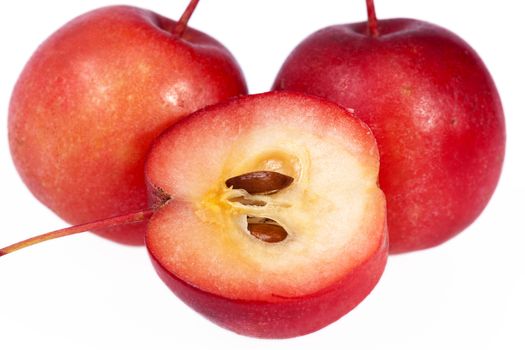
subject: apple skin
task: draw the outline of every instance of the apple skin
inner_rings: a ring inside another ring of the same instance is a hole
[[[150,219],[146,236],[146,245],[156,271],[167,286],[185,303],[218,325],[242,335],[263,338],[291,338],[314,332],[337,320],[358,305],[376,285],[384,269],[388,254],[388,237],[386,221],[386,205],[384,196],[376,186],[376,181],[369,181],[373,189],[366,190],[374,200],[367,205],[362,223],[353,222],[352,226],[359,228],[360,239],[353,240],[355,250],[342,249],[339,257],[303,269],[295,268],[283,277],[288,280],[296,280],[299,274],[306,274],[315,281],[308,283],[309,294],[297,294],[303,287],[283,287],[273,282],[280,279],[273,270],[269,272],[259,266],[254,269],[252,278],[238,283],[222,283],[207,270],[241,269],[246,262],[242,261],[238,266],[222,266],[215,257],[210,264],[201,264],[198,255],[209,256],[218,249],[206,243],[204,237],[211,237],[219,242],[227,241],[217,229],[209,229],[200,217],[196,217],[192,201],[200,196],[194,192],[205,192],[215,174],[222,174],[232,169],[222,169],[221,154],[232,145],[239,147],[250,147],[242,137],[249,134],[251,138],[259,138],[251,131],[263,129],[270,125],[277,134],[284,130],[315,130],[316,135],[332,142],[343,144],[358,155],[363,165],[377,177],[379,155],[374,139],[368,127],[346,110],[331,102],[302,94],[286,92],[272,92],[263,94],[240,97],[197,111],[165,131],[154,143],[146,160],[146,177],[152,200],[159,208]],[[254,285],[260,285],[260,275],[267,272],[273,276],[269,283],[273,286],[270,291],[260,292]],[[323,274],[317,271],[331,264],[331,269],[341,272],[328,282]],[[187,264],[192,283],[170,268],[178,268]],[[175,251],[188,251],[186,260],[174,262]],[[190,238],[197,241],[197,249],[188,243]],[[234,297],[229,291],[232,284],[236,292]],[[182,235],[181,241],[173,239],[173,235]],[[315,114],[314,126],[308,118]],[[229,241],[228,246],[239,247],[236,243]],[[325,250],[323,258],[334,253]],[[254,249],[243,254],[254,255]],[[286,259],[287,254],[283,252],[280,259]],[[272,147],[280,147],[271,140]],[[230,156],[238,152],[226,151]],[[240,253],[230,252],[231,257]]]
[[[481,59],[469,45],[450,31],[429,23],[411,19],[388,19],[378,21],[379,36],[370,36],[366,22],[332,26],[316,32],[307,38],[290,54],[277,76],[273,89],[299,91],[327,98],[354,110],[355,114],[369,125],[377,140],[381,156],[380,184],[387,198],[390,253],[401,253],[433,247],[449,239],[470,225],[480,214],[487,204],[496,187],[501,172],[505,149],[505,126],[503,110],[495,84]]]
[[[147,206],[147,192],[143,176],[144,159],[153,139],[174,122],[190,113],[207,105],[248,92],[243,75],[233,56],[216,40],[201,32],[187,28],[181,38],[172,34],[176,22],[146,10],[127,6],[114,6],[95,10],[75,18],[52,35],[39,47],[25,67],[13,91],[9,111],[9,140],[13,161],[25,184],[40,201],[68,222],[78,224],[143,209]],[[96,233],[119,242],[129,244],[143,244],[146,224],[135,224]]]
[[[314,294],[303,297],[270,302],[239,300],[224,297],[204,291],[185,282],[167,270],[150,254],[151,261],[160,278],[182,301],[208,319],[220,326],[242,335],[263,338],[289,338],[305,335],[316,331],[339,319],[357,306],[370,292],[375,286],[379,277],[383,272],[388,253],[387,233],[385,222],[383,244],[379,245],[368,260],[356,267],[346,276],[331,287]]]

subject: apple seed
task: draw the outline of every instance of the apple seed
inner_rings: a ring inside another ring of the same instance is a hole
[[[255,171],[233,177],[226,180],[226,186],[235,189],[244,189],[250,194],[272,194],[289,186],[294,181],[293,177],[288,176],[274,171]]]
[[[248,229],[251,234],[258,239],[268,243],[275,243],[283,241],[287,236],[288,234],[284,228],[276,223],[275,221],[267,218],[256,218],[248,217]]]

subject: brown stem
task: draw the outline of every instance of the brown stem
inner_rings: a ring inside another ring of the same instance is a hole
[[[18,250],[46,241],[83,232],[114,227],[115,226],[140,222],[149,219],[155,210],[153,209],[140,210],[141,211],[101,220],[57,230],[30,238],[0,249],[0,257]]]
[[[199,0],[191,0],[184,12],[177,23],[174,30],[174,35],[181,38],[187,28],[187,24],[193,13],[195,9],[198,4]]]
[[[375,11],[374,0],[366,0],[368,17],[368,27],[369,33],[372,37],[376,37],[379,36],[378,25],[377,19]]]

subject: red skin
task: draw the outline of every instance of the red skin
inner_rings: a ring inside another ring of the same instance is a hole
[[[154,213],[150,220],[146,237],[146,244],[153,263],[160,277],[176,295],[195,310],[219,325],[243,335],[266,338],[287,338],[303,335],[317,330],[337,320],[359,304],[370,292],[378,281],[384,269],[388,253],[385,201],[382,193],[370,206],[360,226],[367,238],[358,249],[360,253],[349,259],[337,257],[339,273],[332,283],[327,283],[320,277],[316,280],[319,286],[315,292],[298,296],[295,290],[284,290],[277,286],[270,292],[259,293],[248,286],[235,286],[236,297],[229,296],[229,288],[223,285],[217,287],[216,280],[208,278],[209,272],[196,271],[195,258],[173,264],[173,249],[189,249],[173,239],[173,235],[194,236],[201,230],[211,230],[195,215],[191,201],[195,196],[194,191],[200,191],[211,174],[222,173],[220,160],[221,148],[239,141],[237,137],[266,124],[279,125],[285,130],[290,125],[305,125],[300,121],[293,121],[287,111],[302,108],[318,116],[314,130],[319,134],[338,142],[346,144],[358,154],[363,155],[362,163],[377,171],[379,155],[373,138],[368,128],[344,109],[326,101],[302,95],[280,92],[243,97],[198,111],[164,132],[155,142],[146,162],[146,177],[151,189],[152,201],[162,206]],[[181,270],[181,264],[189,264],[195,282],[191,283],[181,278],[175,270]],[[202,269],[235,269],[235,266],[215,266],[207,265]],[[217,236],[212,232],[208,232],[201,237]],[[310,270],[293,272],[299,274],[308,274]],[[207,253],[194,251],[189,256]],[[303,114],[291,112],[295,116]],[[199,245],[203,241],[198,237]]]
[[[503,163],[505,144],[505,127],[503,111],[498,93],[490,75],[480,58],[469,45],[452,33],[435,25],[411,19],[393,19],[378,21],[378,36],[371,36],[366,22],[328,27],[313,34],[302,42],[290,55],[279,72],[273,88],[304,92],[327,98],[354,110],[356,115],[368,124],[376,137],[381,155],[380,184],[387,199],[390,252],[399,253],[432,247],[449,239],[464,229],[478,217],[487,204],[496,187]]]
[[[301,297],[268,302],[230,299],[219,295],[206,292],[183,281],[163,267],[150,252],[150,256],[157,273],[164,282],[178,297],[195,310],[216,324],[240,334],[250,336],[264,338],[287,338],[301,336],[318,330],[339,319],[359,304],[370,292],[375,286],[379,277],[382,273],[387,260],[388,250],[386,224],[384,226],[385,238],[375,251],[370,253],[370,258],[352,269],[346,276],[331,287],[314,294]]]
[[[188,28],[181,38],[171,34],[177,23],[146,10],[123,6],[96,9],[73,20],[57,31],[40,46],[27,64],[14,89],[9,110],[9,139],[13,160],[23,180],[34,195],[43,203],[68,222],[76,224],[114,216],[143,209],[148,205],[143,172],[145,156],[153,139],[175,121],[200,108],[246,92],[246,85],[240,69],[231,54],[216,40],[198,31]],[[143,244],[145,223],[96,232],[120,243]]]

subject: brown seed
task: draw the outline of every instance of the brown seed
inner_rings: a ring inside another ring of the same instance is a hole
[[[236,189],[243,189],[252,194],[269,194],[274,193],[287,187],[294,181],[293,177],[288,176],[277,172],[269,171],[258,171],[254,172],[251,172],[230,178],[226,182],[226,186]]]
[[[283,241],[288,235],[285,229],[281,226],[277,224],[267,223],[248,223],[248,229],[253,236],[265,242],[270,243],[274,243]]]

